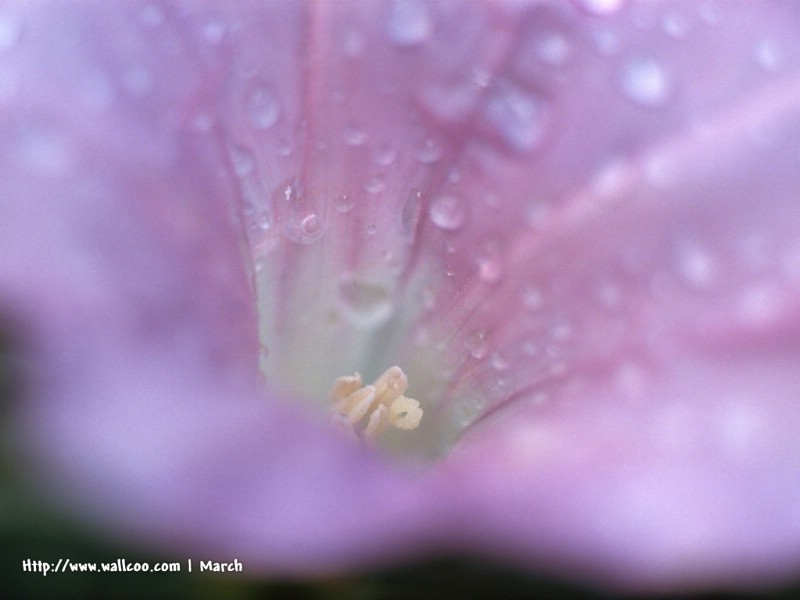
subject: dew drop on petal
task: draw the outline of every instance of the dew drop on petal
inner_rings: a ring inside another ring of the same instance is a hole
[[[685,38],[689,31],[690,27],[687,19],[678,13],[672,12],[665,15],[661,24],[662,30],[668,35],[677,39]]]
[[[778,321],[781,315],[783,307],[781,295],[776,286],[766,283],[758,283],[751,285],[740,294],[736,306],[736,316],[743,325],[754,328],[769,325]]]
[[[400,46],[411,47],[423,43],[431,34],[433,27],[432,16],[430,12],[430,8],[425,0],[396,0],[392,3],[388,23],[388,33],[391,41]]]
[[[5,52],[11,50],[21,37],[22,28],[18,20],[7,14],[0,14],[0,52]]]
[[[441,229],[451,231],[457,230],[463,226],[466,220],[466,208],[462,200],[457,196],[450,194],[441,194],[435,198],[432,202],[429,215],[432,222]]]
[[[469,335],[464,344],[465,349],[473,359],[480,360],[486,356],[488,352],[488,346],[485,333],[481,331],[476,331]]]
[[[404,204],[402,212],[402,217],[403,231],[406,238],[410,240],[414,238],[419,220],[421,211],[420,193],[417,191],[412,191]]]
[[[417,145],[415,151],[415,155],[418,161],[423,164],[432,164],[438,161],[442,157],[443,151],[440,143],[433,138],[426,138]]]
[[[697,245],[683,245],[678,249],[677,256],[677,262],[676,266],[678,275],[689,287],[696,288],[708,288],[712,286],[716,280],[718,268],[715,259],[709,252]]]
[[[755,54],[755,59],[759,67],[768,72],[774,72],[780,70],[783,60],[780,50],[774,42],[770,39],[762,39],[756,43],[754,50]]]
[[[354,125],[350,125],[345,128],[344,135],[344,139],[345,143],[351,146],[361,146],[366,142],[368,135],[362,128]]]
[[[541,62],[550,66],[557,67],[565,65],[569,59],[572,52],[572,49],[568,40],[563,34],[553,32],[542,37],[538,42],[536,46],[535,51]]]
[[[302,244],[311,244],[321,237],[323,230],[320,216],[312,212],[304,215],[293,215],[285,222],[285,229],[286,237],[290,240]]]
[[[335,208],[338,212],[343,214],[351,211],[355,206],[355,201],[354,197],[348,194],[343,194],[334,200],[334,204]]]
[[[283,231],[288,240],[301,244],[310,244],[322,237],[324,229],[321,216],[309,205],[302,186],[298,179],[294,179],[281,186],[275,193],[274,200],[275,208],[283,225]]]
[[[245,108],[247,117],[251,126],[262,131],[271,128],[278,120],[280,113],[280,108],[273,91],[271,87],[264,82],[259,81],[252,86],[247,94]]]
[[[204,39],[211,45],[218,45],[223,39],[226,32],[226,27],[225,22],[213,20],[204,24],[202,28],[202,34]]]
[[[647,107],[660,107],[665,105],[670,98],[672,90],[672,82],[665,68],[657,61],[651,58],[639,58],[625,62],[620,72],[618,83],[621,91],[625,97],[639,105]]]
[[[578,6],[588,13],[595,15],[610,15],[620,10],[625,0],[577,0]]]
[[[372,194],[377,194],[385,190],[386,186],[385,180],[382,175],[376,175],[367,179],[364,185],[364,189],[368,192]]]
[[[509,368],[510,364],[509,360],[501,353],[496,351],[491,354],[490,359],[493,368],[498,371],[503,371]]]
[[[381,166],[388,166],[394,163],[397,159],[397,152],[394,147],[387,145],[376,148],[373,155],[376,163]]]
[[[539,147],[545,135],[548,118],[547,102],[540,96],[510,84],[502,84],[488,97],[484,113],[488,122],[506,146],[510,149],[519,152],[529,152]]]
[[[255,164],[254,154],[247,148],[240,146],[236,146],[231,151],[231,158],[235,172],[238,177],[245,177],[253,171]]]
[[[495,284],[501,279],[503,272],[502,266],[499,258],[495,257],[480,259],[478,275],[481,281],[486,284]]]
[[[521,300],[524,308],[531,311],[536,311],[542,307],[544,300],[543,295],[540,289],[534,286],[527,286],[522,292]]]
[[[392,315],[394,311],[391,291],[385,284],[359,279],[348,275],[340,281],[338,289],[338,307],[343,316],[354,326],[365,329],[371,329],[379,326],[386,322]]]

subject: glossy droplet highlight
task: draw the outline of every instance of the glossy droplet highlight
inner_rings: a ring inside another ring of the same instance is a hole
[[[625,63],[620,72],[618,84],[622,93],[630,100],[642,106],[655,108],[663,106],[669,101],[672,91],[672,82],[665,68],[657,61],[651,58],[639,58]]]
[[[610,15],[620,10],[624,3],[624,0],[577,0],[578,6],[588,13],[596,15]]]
[[[371,329],[379,326],[386,322],[392,315],[394,310],[390,288],[385,284],[349,276],[341,280],[338,289],[338,307],[342,315],[354,326],[365,329]]]
[[[689,287],[701,289],[711,287],[716,281],[718,274],[718,267],[717,262],[713,256],[706,250],[699,246],[691,244],[684,244],[679,247],[677,251],[677,262],[676,267],[678,275]]]
[[[355,206],[355,201],[354,197],[348,194],[342,194],[334,201],[334,205],[337,212],[344,214],[350,212]]]
[[[253,154],[249,149],[242,146],[236,146],[231,151],[231,158],[235,172],[238,177],[245,177],[253,171],[255,164],[255,159]]]
[[[377,194],[385,190],[386,186],[385,180],[382,175],[376,175],[367,179],[364,185],[364,189],[371,194]]]
[[[310,244],[318,240],[324,232],[323,221],[320,215],[314,210],[307,197],[299,180],[293,179],[277,190],[274,198],[276,211],[283,224],[283,231],[288,240],[302,244]]]
[[[18,20],[7,14],[0,14],[0,52],[6,52],[13,48],[21,37],[22,28]]]
[[[362,128],[352,125],[345,128],[344,135],[345,143],[351,146],[361,146],[366,142],[368,135]]]
[[[416,159],[423,164],[431,164],[435,163],[441,159],[443,152],[441,144],[433,138],[427,138],[418,143],[415,152]]]
[[[431,34],[433,26],[430,8],[425,0],[395,0],[391,6],[388,24],[388,33],[391,41],[400,46],[410,47],[418,45],[425,41]]]
[[[247,95],[245,109],[247,117],[252,127],[261,130],[265,130],[271,128],[278,120],[280,113],[280,108],[271,86],[263,82],[256,82],[251,88]]]
[[[770,72],[775,72],[780,70],[783,64],[783,57],[779,47],[770,39],[762,39],[756,43],[754,50],[756,62],[763,70]]]
[[[564,35],[560,33],[550,33],[541,37],[537,42],[535,48],[536,54],[541,62],[550,66],[557,67],[565,65],[571,56],[572,50],[570,43]]]
[[[488,345],[486,341],[486,333],[478,331],[471,334],[466,340],[464,344],[465,349],[466,349],[471,357],[476,360],[481,360],[488,354]]]
[[[548,117],[547,102],[538,95],[510,84],[502,84],[489,96],[485,109],[485,118],[504,144],[511,150],[521,152],[529,152],[539,147],[544,138]]]
[[[451,231],[457,230],[463,226],[466,220],[466,208],[464,203],[460,197],[450,194],[442,194],[433,199],[430,209],[430,218],[433,223],[441,229]]]

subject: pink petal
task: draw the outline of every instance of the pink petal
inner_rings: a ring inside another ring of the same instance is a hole
[[[149,29],[155,13],[127,3],[71,5],[51,4],[6,6],[2,23],[19,23],[21,37],[2,59],[18,85],[4,101],[1,130],[3,197],[0,225],[0,272],[4,321],[18,336],[28,369],[23,407],[17,417],[19,443],[36,462],[32,482],[72,506],[75,513],[121,535],[160,544],[175,551],[207,552],[219,560],[237,557],[257,571],[318,571],[377,560],[388,549],[403,553],[432,524],[417,517],[422,499],[417,487],[338,439],[334,434],[262,390],[253,286],[231,200],[237,195],[217,138],[206,134],[203,116],[212,113],[219,64],[198,50],[200,40],[164,7],[162,31]],[[283,35],[302,35],[299,16],[282,7],[262,17]]]

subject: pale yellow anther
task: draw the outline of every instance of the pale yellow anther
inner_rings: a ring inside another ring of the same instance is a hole
[[[419,406],[419,401],[402,396],[391,403],[389,410],[389,420],[391,424],[400,429],[409,430],[415,429],[419,424],[421,420],[423,411]]]
[[[348,396],[363,386],[362,378],[357,371],[353,376],[343,376],[336,379],[331,392],[331,399],[334,401],[338,401]]]
[[[363,386],[363,382],[359,374],[337,378],[330,395],[334,405],[336,427],[342,429],[351,428],[347,436],[359,438],[368,443],[373,443],[389,423],[398,429],[409,430],[415,429],[420,423],[423,413],[418,402],[403,395],[408,387],[408,381],[404,372],[396,365],[385,371],[372,385]],[[366,418],[366,422],[360,430],[355,427]]]

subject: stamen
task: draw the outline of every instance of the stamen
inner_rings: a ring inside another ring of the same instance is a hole
[[[331,391],[331,398],[335,414],[332,420],[335,427],[342,430],[349,438],[358,439],[372,445],[388,424],[403,430],[412,430],[419,426],[423,413],[418,401],[403,395],[408,387],[407,377],[400,367],[394,366],[388,369],[371,385],[364,386],[360,373],[337,378]],[[367,422],[360,428],[365,418]]]

